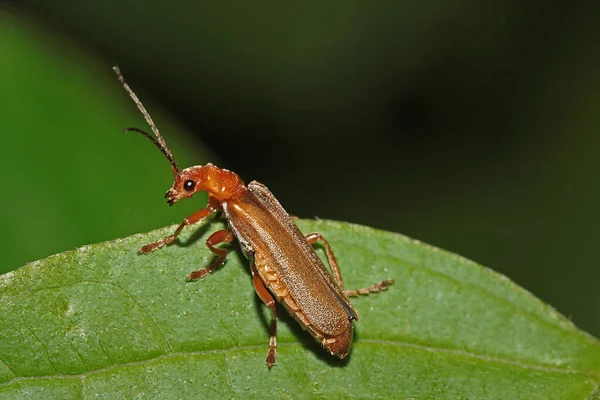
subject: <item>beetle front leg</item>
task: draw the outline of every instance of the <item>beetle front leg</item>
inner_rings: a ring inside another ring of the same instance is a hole
[[[276,350],[276,329],[277,321],[276,316],[275,301],[265,286],[263,281],[259,275],[255,265],[253,256],[250,261],[254,287],[257,294],[264,304],[269,308],[271,313],[270,332],[269,349],[267,354],[266,363],[270,369],[275,364]]]
[[[232,233],[227,230],[220,230],[215,232],[207,239],[206,244],[213,253],[218,256],[216,260],[207,267],[191,272],[187,279],[193,281],[203,278],[210,273],[223,264],[228,253],[227,249],[216,248],[215,245],[222,243],[230,243],[234,237]]]
[[[367,295],[371,293],[376,293],[387,289],[394,281],[391,279],[387,279],[369,287],[352,290],[344,290],[343,282],[339,266],[332,250],[329,244],[322,234],[317,232],[306,235],[305,237],[309,244],[313,244],[318,241],[321,241],[323,245],[336,282],[348,297],[356,297],[360,295]]]
[[[138,254],[147,254],[153,251],[161,248],[172,243],[186,226],[193,224],[205,219],[215,211],[215,209],[211,207],[208,207],[197,211],[183,220],[183,221],[172,235],[170,235],[164,239],[161,239],[149,244],[143,246],[138,250]]]

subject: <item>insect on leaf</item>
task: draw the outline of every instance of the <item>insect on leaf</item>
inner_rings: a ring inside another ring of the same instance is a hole
[[[348,288],[361,287],[390,276],[396,283],[385,293],[353,299],[360,318],[356,325],[356,337],[347,362],[329,355],[279,307],[278,360],[270,372],[263,363],[268,344],[268,313],[255,295],[247,263],[238,250],[232,252],[223,267],[199,282],[184,282],[189,272],[207,264],[213,257],[203,243],[211,232],[223,227],[220,222],[207,223],[195,229],[188,228],[177,243],[151,255],[137,256],[139,246],[171,233],[174,227],[89,246],[57,255],[27,265],[0,278],[0,398],[196,398],[349,398],[587,399],[600,397],[600,343],[509,279],[468,260],[396,234],[340,222],[298,221],[303,232],[322,231],[335,251]]]

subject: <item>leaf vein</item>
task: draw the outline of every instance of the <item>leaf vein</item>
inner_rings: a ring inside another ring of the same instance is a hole
[[[23,325],[29,332],[33,337],[41,346],[48,360],[48,361],[56,373],[58,370],[55,365],[51,358],[50,353],[45,343],[39,338],[37,336],[31,327],[28,325],[26,320],[22,313],[20,314]]]
[[[379,346],[389,346],[402,347],[437,354],[455,355],[491,363],[507,365],[518,367],[522,369],[556,374],[575,375],[579,375],[593,379],[598,384],[587,400],[596,399],[600,391],[600,376],[576,369],[555,367],[531,364],[499,357],[494,357],[457,350],[432,347],[399,341],[367,339],[362,339],[356,345]],[[62,374],[38,376],[19,377],[4,383],[0,384],[0,388],[11,385],[17,382],[41,379],[57,378],[64,379],[85,379],[94,374],[110,371],[116,369],[147,364],[162,360],[167,360],[178,357],[199,356],[214,354],[223,354],[241,352],[252,350],[261,351],[265,346],[261,344],[191,352],[176,352],[162,355],[144,360],[114,365],[74,375]],[[282,343],[278,343],[278,347],[298,347],[303,345],[298,342],[286,342]]]
[[[0,359],[0,362],[6,366],[8,370],[12,373],[15,378],[17,377],[17,375],[14,371],[12,367],[11,367],[9,363],[2,359]]]
[[[590,393],[590,394],[587,398],[586,396],[586,400],[596,400],[600,398],[600,383],[597,383],[597,384]]]
[[[174,350],[171,344],[166,335],[151,313],[146,310],[138,300],[135,296],[134,296],[124,287],[118,283],[110,280],[105,283],[111,283],[125,292],[140,309],[144,312],[161,335],[170,353]]]

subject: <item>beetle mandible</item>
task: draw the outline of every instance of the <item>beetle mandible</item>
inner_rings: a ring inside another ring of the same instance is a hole
[[[170,162],[175,181],[165,196],[170,205],[201,191],[208,192],[208,205],[184,219],[172,235],[143,246],[137,254],[147,254],[173,242],[185,227],[203,220],[215,212],[223,210],[229,229],[219,230],[208,237],[206,244],[216,258],[209,266],[189,273],[188,280],[202,279],[224,263],[229,250],[215,246],[237,239],[243,253],[249,260],[254,288],[259,297],[270,310],[271,315],[269,347],[266,362],[269,368],[275,363],[276,351],[276,312],[274,296],[299,323],[330,353],[344,359],[349,353],[353,335],[352,320],[358,320],[358,315],[348,298],[386,290],[393,280],[389,279],[363,289],[345,290],[339,267],[328,241],[319,233],[302,234],[291,217],[267,188],[259,182],[253,181],[246,186],[237,174],[209,163],[180,170],[160,133],[146,109],[124,79],[117,65],[114,70],[121,84],[142,113],[156,137],[139,128],[129,128],[125,130],[141,133],[154,143]],[[322,243],[333,274],[330,274],[312,246],[317,240]]]

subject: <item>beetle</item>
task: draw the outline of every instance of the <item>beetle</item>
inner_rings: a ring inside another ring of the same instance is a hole
[[[353,336],[353,320],[358,320],[358,313],[347,298],[386,290],[393,280],[389,279],[363,289],[345,290],[339,267],[329,242],[319,233],[302,234],[292,218],[283,208],[267,187],[253,180],[246,186],[237,174],[209,163],[180,170],[160,133],[146,109],[124,79],[119,69],[116,65],[114,70],[121,84],[145,118],[156,137],[139,128],[129,128],[124,130],[141,133],[158,147],[171,164],[175,182],[165,195],[170,206],[182,199],[191,197],[199,191],[208,193],[208,205],[185,218],[172,235],[143,246],[137,254],[147,254],[172,243],[186,226],[202,221],[215,212],[223,211],[229,228],[213,232],[206,241],[207,246],[217,258],[207,267],[191,272],[187,279],[194,281],[205,277],[223,264],[228,253],[227,249],[215,246],[237,239],[242,252],[249,260],[254,289],[261,300],[270,310],[270,338],[266,361],[269,368],[275,363],[276,351],[276,312],[274,296],[285,308],[293,318],[332,354],[342,359],[348,356]],[[330,274],[312,246],[316,242],[322,243],[333,274]]]

